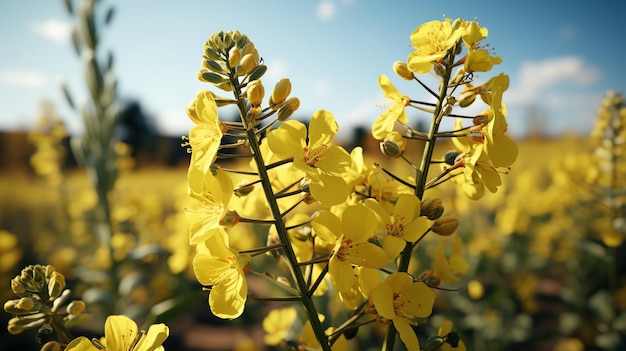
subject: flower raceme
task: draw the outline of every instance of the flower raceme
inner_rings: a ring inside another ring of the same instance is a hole
[[[154,324],[150,326],[147,332],[142,332],[139,336],[137,324],[129,318],[123,315],[111,315],[106,319],[105,324],[104,339],[100,341],[98,346],[94,345],[87,337],[79,337],[70,342],[65,349],[67,351],[98,351],[102,350],[113,351],[160,351],[164,350],[162,344],[169,335],[169,328],[164,324]]]

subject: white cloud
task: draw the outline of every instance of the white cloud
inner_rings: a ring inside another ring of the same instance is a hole
[[[31,29],[36,33],[56,43],[62,43],[69,40],[71,32],[72,27],[70,23],[65,21],[61,21],[56,19],[51,18],[44,21],[34,22],[31,23]]]
[[[0,73],[0,84],[17,87],[30,88],[37,88],[43,86],[45,80],[43,74],[35,71],[7,70],[2,70]]]
[[[317,7],[317,17],[322,20],[327,20],[331,19],[335,16],[336,12],[336,6],[334,2],[330,0],[324,0],[320,1]]]
[[[585,87],[597,82],[600,76],[598,69],[587,64],[581,58],[573,56],[554,58],[538,62],[531,61],[523,62],[517,75],[518,83],[513,85],[506,94],[506,102],[512,104],[518,103],[523,104],[532,102],[545,94],[546,90],[561,84],[573,84],[579,87]]]
[[[270,63],[265,63],[268,64],[267,77],[269,81],[276,82],[281,79],[286,77],[287,73],[288,67],[287,63],[283,60],[277,59],[279,60],[274,60]]]

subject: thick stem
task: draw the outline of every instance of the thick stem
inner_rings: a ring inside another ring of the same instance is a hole
[[[439,127],[441,119],[439,115],[442,111],[446,102],[448,85],[450,80],[452,70],[452,66],[448,65],[441,83],[437,103],[433,115],[428,135],[428,140],[425,141],[424,150],[419,169],[416,170],[416,185],[414,194],[420,199],[422,199],[427,181],[428,172],[433,155]],[[398,272],[407,272],[411,258],[413,249],[413,244],[408,242],[401,254],[398,266]],[[393,324],[390,324],[386,334],[382,349],[388,351],[392,351],[394,347],[397,332]],[[453,50],[449,50],[449,61],[451,64],[454,60],[454,55]]]
[[[300,295],[300,299],[315,335],[321,346],[324,351],[330,351],[330,346],[322,325],[318,317],[317,310],[308,291],[308,287],[302,271],[298,265],[298,261],[288,236],[286,225],[276,200],[259,145],[255,128],[249,125],[247,118],[247,112],[246,103],[239,88],[239,84],[231,74],[231,84],[234,88],[233,91],[238,102],[238,109],[249,140],[253,158],[257,166],[259,176],[266,199],[272,215],[275,221],[275,225],[278,235],[283,246],[283,251],[291,269],[291,273]]]

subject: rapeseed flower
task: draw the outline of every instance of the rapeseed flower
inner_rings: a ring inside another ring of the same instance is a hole
[[[362,205],[354,205],[346,208],[340,218],[330,211],[320,211],[311,223],[316,235],[321,239],[327,242],[334,243],[334,248],[329,263],[329,273],[333,284],[338,291],[347,294],[353,289],[356,278],[352,265],[373,268],[381,268],[385,266],[387,259],[383,249],[367,240],[373,237],[376,226],[375,214],[369,209]]]
[[[196,125],[189,131],[189,145],[191,146],[192,158],[192,165],[206,172],[216,159],[222,136],[227,128],[218,118],[217,105],[214,99],[213,93],[207,90],[200,90],[187,109],[188,116]]]
[[[392,322],[405,346],[410,351],[416,351],[420,350],[420,346],[419,341],[411,325],[417,325],[419,319],[428,317],[432,312],[434,303],[435,295],[432,289],[422,282],[415,282],[409,274],[402,272],[398,272],[390,275],[385,279],[384,283],[372,290],[371,295],[372,301],[379,316]]]
[[[350,155],[340,146],[332,145],[333,138],[338,131],[338,126],[332,114],[328,111],[317,110],[312,117],[309,125],[308,136],[306,126],[301,122],[293,120],[284,122],[280,127],[268,134],[268,143],[271,151],[279,157],[288,158],[293,158],[293,167],[304,172],[310,181],[309,187],[312,196],[321,203],[329,206],[338,204],[346,200],[349,194],[349,189],[347,183],[341,176],[351,168]]]
[[[390,133],[394,130],[394,126],[396,121],[406,124],[409,121],[404,108],[410,104],[410,100],[408,96],[401,94],[397,89],[390,81],[386,75],[381,75],[378,79],[379,85],[383,92],[385,98],[391,99],[394,103],[389,109],[380,115],[372,125],[372,134],[375,139],[382,140]]]
[[[224,219],[228,214],[228,209],[233,193],[233,183],[229,176],[220,170],[211,171],[203,173],[193,165],[189,167],[188,174],[189,187],[188,192],[191,198],[196,199],[187,211],[192,218],[189,230],[189,236],[190,244],[196,245],[211,237],[216,232],[220,229]]]
[[[192,262],[193,270],[198,281],[205,286],[211,287],[209,298],[209,305],[213,314],[220,318],[231,319],[239,317],[243,312],[247,298],[248,289],[245,274],[245,269],[251,259],[250,255],[241,255],[228,247],[226,232],[221,229],[201,244],[196,246],[196,253]]]
[[[378,227],[377,231],[383,231],[386,235],[382,236],[383,249],[389,258],[396,258],[405,247],[407,242],[414,242],[418,240],[420,236],[426,232],[429,226],[429,222],[426,217],[420,217],[420,199],[413,195],[409,194],[400,194],[392,211],[388,211],[374,199],[367,199],[363,204],[374,212],[377,217]]]
[[[410,37],[413,44],[414,51],[408,57],[408,67],[410,71],[420,74],[427,73],[433,68],[433,65],[445,57],[450,49],[453,48],[465,33],[465,29],[463,25],[464,21],[458,20],[453,22],[448,18],[443,21],[434,20],[420,25],[413,32]]]
[[[79,337],[70,342],[65,349],[67,351],[98,351],[102,350],[113,351],[160,351],[164,350],[162,344],[169,335],[169,328],[163,323],[151,325],[147,332],[142,332],[139,336],[137,324],[129,318],[123,315],[112,315],[106,318],[105,325],[104,338],[98,342],[102,345],[97,346],[85,337]]]

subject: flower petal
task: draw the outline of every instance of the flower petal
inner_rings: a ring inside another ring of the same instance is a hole
[[[105,322],[105,338],[108,350],[131,350],[137,338],[138,332],[138,327],[134,321],[126,316],[122,315],[110,315]]]

